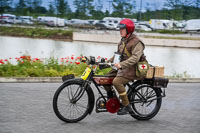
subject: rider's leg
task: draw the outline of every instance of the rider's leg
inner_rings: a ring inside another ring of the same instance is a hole
[[[125,84],[131,81],[131,80],[128,79],[123,77],[115,77],[114,81],[113,79],[113,84],[114,86],[117,90],[119,94],[121,99],[122,99],[122,105],[124,106],[118,113],[119,115],[123,115],[128,113],[128,112],[132,111],[130,105],[129,106],[129,101],[127,95],[126,90],[124,86]]]
[[[130,80],[126,78],[122,77],[115,77],[113,81],[113,84],[116,89],[117,90],[119,94],[121,99],[122,99],[122,104],[123,106],[127,106],[129,103],[128,96],[127,98],[126,90],[124,86],[124,84],[128,83],[129,81],[130,83]]]
[[[103,86],[107,93],[107,98],[109,99],[113,97],[113,89],[111,85],[107,85]]]
[[[107,95],[108,99],[113,97],[113,89],[111,85],[107,85],[103,86],[107,93]],[[113,69],[109,71],[106,75],[107,76],[111,76],[115,77],[117,73],[117,71]]]

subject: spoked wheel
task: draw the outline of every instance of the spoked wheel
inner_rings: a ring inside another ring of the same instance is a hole
[[[154,117],[158,112],[161,106],[162,101],[160,89],[156,88],[153,88],[152,86],[145,84],[136,87],[135,91],[132,92],[129,97],[132,105],[132,107],[135,112],[135,114],[132,114],[130,115],[136,119],[141,120],[148,120]]]
[[[88,115],[90,106],[91,106],[90,104],[89,93],[87,89],[86,90],[81,87],[83,85],[79,82],[75,81],[72,81],[70,82],[66,84],[66,83],[60,86],[56,92],[53,99],[53,108],[55,113],[58,118],[65,122],[70,122],[68,123],[77,122],[83,119]]]

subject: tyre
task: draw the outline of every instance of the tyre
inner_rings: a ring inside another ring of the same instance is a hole
[[[92,103],[89,95],[91,95],[90,90],[91,89],[84,89],[80,86],[82,86],[82,82],[76,80],[72,80],[68,82],[67,82],[60,86],[56,92],[55,93],[53,99],[53,108],[56,115],[59,119],[65,122],[72,123],[80,121],[85,118],[88,114],[92,106],[91,103]]]
[[[148,120],[152,118],[157,114],[160,109],[162,101],[161,92],[159,88],[154,88],[151,86],[147,84],[143,84],[141,85],[136,87],[134,92],[133,90],[129,95],[129,100],[135,113],[136,114],[131,113],[130,115],[134,118],[138,120]]]

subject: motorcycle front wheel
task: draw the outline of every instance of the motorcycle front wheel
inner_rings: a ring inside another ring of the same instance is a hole
[[[90,96],[88,89],[84,89],[82,86],[82,83],[75,80],[74,82],[72,79],[72,81],[65,83],[58,88],[54,95],[53,100],[53,108],[56,115],[59,119],[63,121],[68,123],[72,123],[80,121],[86,117],[88,115],[90,107],[90,101],[89,94]]]
[[[148,120],[152,118],[157,114],[160,109],[162,101],[161,92],[159,88],[154,88],[151,86],[147,84],[143,84],[135,88],[135,90],[130,93],[129,98],[130,101],[133,109],[135,113],[134,114],[130,114],[132,117],[138,120]]]

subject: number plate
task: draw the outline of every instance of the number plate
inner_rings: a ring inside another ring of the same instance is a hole
[[[81,78],[84,80],[86,80],[90,74],[91,73],[91,69],[89,67],[87,68],[86,69],[82,75]]]

